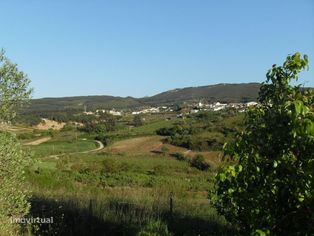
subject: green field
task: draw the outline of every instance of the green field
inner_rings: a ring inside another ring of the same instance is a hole
[[[81,152],[94,149],[97,148],[97,144],[93,141],[89,140],[85,140],[61,141],[53,141],[55,140],[44,143],[40,144],[41,145],[31,147],[27,147],[27,149],[30,149],[32,153],[33,152],[35,156],[40,157],[47,157],[53,155],[57,155],[69,153]]]
[[[235,231],[213,208],[208,199],[208,192],[212,189],[214,177],[220,161],[219,152],[191,150],[168,143],[164,143],[165,137],[155,135],[159,128],[170,128],[178,124],[198,130],[191,136],[197,139],[201,138],[216,137],[222,139],[229,136],[223,133],[222,127],[237,125],[241,118],[229,116],[222,119],[215,116],[210,124],[196,117],[190,117],[184,120],[178,119],[166,119],[162,116],[147,116],[143,125],[138,127],[124,125],[132,118],[127,117],[119,123],[116,130],[108,132],[104,135],[111,138],[110,144],[100,151],[88,152],[99,147],[94,138],[98,134],[80,132],[73,130],[52,132],[50,140],[37,145],[23,147],[33,154],[34,164],[25,172],[32,194],[32,204],[31,213],[34,217],[40,216],[44,217],[54,216],[56,223],[47,227],[43,225],[34,226],[25,230],[31,231],[33,235],[87,235],[87,231],[93,235],[134,235],[147,224],[160,220],[166,224],[173,235],[233,235]],[[195,168],[188,160],[201,153],[208,164],[209,168],[206,172]],[[35,139],[33,134],[20,135],[24,142]],[[183,160],[176,158],[177,152],[188,158]],[[45,137],[45,132],[39,138]]]
[[[88,211],[81,222],[82,230],[79,225],[77,233],[85,229],[90,214],[100,222],[94,226],[102,228],[109,222],[117,226],[110,229],[111,235],[119,235],[121,225],[128,224],[130,229],[137,230],[146,223],[154,219],[162,219],[167,222],[173,231],[178,233],[182,230],[187,233],[191,231],[189,235],[202,235],[232,232],[230,227],[211,207],[207,198],[207,193],[212,185],[213,173],[200,171],[190,166],[185,162],[178,161],[168,156],[139,156],[135,155],[131,156],[111,155],[104,153],[96,154],[82,154],[65,156],[57,160],[47,160],[36,163],[27,173],[27,178],[30,184],[36,200],[44,205],[51,201],[56,202],[56,206],[62,207],[64,211],[56,212],[55,208],[44,214],[53,214],[65,228],[52,230],[65,234],[62,230],[68,227],[77,227],[72,224],[68,225],[60,218],[60,214],[65,214],[65,218],[74,212]],[[171,215],[175,220],[170,219],[169,196],[173,196],[174,207]],[[40,214],[37,203],[33,210],[34,215]],[[180,221],[184,221],[187,228],[182,228]],[[95,228],[95,236],[99,233]],[[143,213],[135,213],[138,211]]]

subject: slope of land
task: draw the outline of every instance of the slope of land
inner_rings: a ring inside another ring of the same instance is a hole
[[[242,84],[219,84],[206,86],[196,87],[191,87],[179,89],[175,89],[158,94],[154,96],[141,99],[141,101],[151,104],[168,103],[199,100],[203,99],[210,102],[214,102],[218,101],[223,102],[239,102],[256,101],[260,85],[259,83],[244,83]]]
[[[152,136],[148,136],[132,138],[124,140],[118,141],[109,146],[104,149],[104,152],[110,154],[134,155],[142,155],[163,154],[163,148],[167,149],[167,154],[171,154],[180,153],[190,157],[194,157],[198,154],[201,154],[206,160],[210,164],[214,164],[218,162],[220,157],[221,153],[220,151],[193,151],[186,148],[182,147],[175,146],[168,143],[163,143],[163,137],[158,136],[154,135]]]

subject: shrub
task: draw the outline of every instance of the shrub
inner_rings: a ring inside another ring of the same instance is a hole
[[[314,95],[313,91],[290,85],[290,80],[298,78],[298,73],[308,66],[307,56],[302,57],[297,53],[288,57],[282,67],[274,65],[267,73],[267,81],[262,85],[259,95],[260,106],[250,109],[247,114],[245,123],[247,128],[238,138],[235,143],[226,149],[226,154],[233,159],[235,164],[227,166],[219,171],[216,177],[216,196],[212,194],[212,199],[219,213],[224,215],[232,224],[238,226],[241,234],[247,235],[251,234],[262,235],[314,235],[314,173]]]
[[[137,235],[138,236],[169,236],[173,235],[169,232],[167,225],[159,220],[152,220],[146,225],[140,231]]]
[[[95,137],[95,140],[97,140],[103,143],[104,146],[108,146],[111,142],[110,138],[108,136],[104,135],[99,135]]]
[[[0,235],[15,235],[18,231],[18,227],[10,222],[10,217],[21,217],[28,213],[29,207],[27,200],[28,198],[26,184],[24,180],[24,169],[30,162],[29,156],[24,153],[21,146],[18,142],[12,135],[5,133],[0,133],[0,187],[1,185],[0,194]]]
[[[162,146],[161,149],[162,154],[165,155],[169,152],[169,148],[165,146]]]
[[[182,161],[187,161],[187,158],[184,154],[180,153],[175,153],[171,155],[174,156],[177,160]]]
[[[69,131],[73,131],[77,130],[77,129],[76,125],[70,123],[66,123],[62,129],[60,130],[63,132]]]
[[[22,140],[31,139],[35,137],[36,137],[34,133],[21,133],[16,135],[17,139]]]
[[[133,125],[136,127],[142,126],[144,124],[142,119],[141,116],[137,115],[135,115],[133,121]]]
[[[20,217],[28,213],[29,205],[27,201],[27,196],[25,188],[26,185],[24,181],[24,170],[30,160],[28,156],[23,151],[17,140],[10,134],[0,132],[0,216],[0,235],[17,235],[20,227],[10,222],[10,217]],[[0,52],[0,122],[5,121],[5,122],[12,121],[16,114],[16,110],[29,100],[32,90],[28,88],[30,81],[22,71],[19,71],[17,65],[13,63],[4,55],[4,51],[2,49]]]
[[[196,157],[192,159],[191,164],[191,166],[196,168],[202,171],[205,171],[209,169],[209,164],[207,163],[202,155],[197,155]]]
[[[117,173],[121,171],[126,171],[130,168],[128,164],[114,159],[105,159],[103,162],[103,172],[104,174],[109,173]]]

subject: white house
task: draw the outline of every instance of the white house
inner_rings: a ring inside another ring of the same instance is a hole
[[[244,105],[246,105],[246,107],[255,106],[259,104],[256,102],[248,102]]]

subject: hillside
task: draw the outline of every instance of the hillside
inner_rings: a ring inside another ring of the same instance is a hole
[[[175,104],[190,101],[197,101],[201,99],[211,102],[219,101],[224,102],[234,102],[255,101],[257,97],[260,86],[259,83],[246,83],[241,84],[221,84],[197,87],[191,87],[171,90],[149,97],[141,98],[125,97],[103,96],[85,96],[53,98],[32,99],[30,107],[26,110],[39,112],[44,111],[84,111],[85,107],[89,110],[94,110],[98,108],[108,109],[112,108],[121,109],[130,109],[142,106],[166,105]]]
[[[105,96],[77,96],[73,97],[48,98],[36,99],[32,99],[29,109],[37,111],[61,111],[68,110],[66,111],[73,110],[84,111],[85,106],[87,110],[93,110],[99,108],[126,108],[139,106],[140,104],[138,100],[134,98],[130,97],[122,98],[123,97]]]
[[[223,83],[223,84],[210,85],[206,86],[196,87],[189,87],[180,89],[176,89],[168,91],[146,98],[142,98],[141,101],[145,103],[154,104],[159,104],[178,103],[186,101],[197,101],[203,99],[210,102],[220,101],[221,102],[233,102],[254,101],[257,99],[258,93],[260,87],[259,83],[228,84],[227,84]]]

